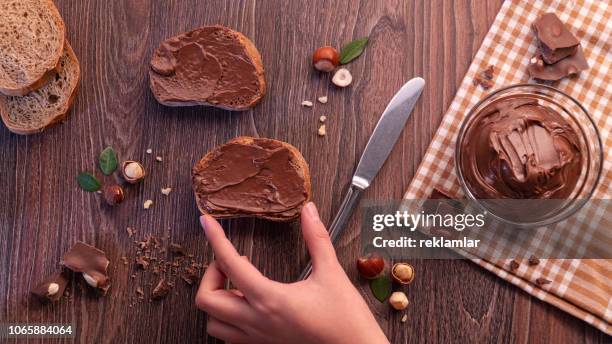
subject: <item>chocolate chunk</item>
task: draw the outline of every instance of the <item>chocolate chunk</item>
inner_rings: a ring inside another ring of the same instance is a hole
[[[580,43],[578,39],[573,35],[559,18],[553,13],[546,13],[539,18],[532,24],[532,28],[537,39],[539,52],[543,60],[548,64],[553,64],[567,57],[575,54]]]
[[[60,271],[52,275],[41,282],[32,289],[31,293],[38,297],[41,301],[46,302],[52,301],[53,302],[59,301],[63,294],[69,281],[69,279],[66,272]]]
[[[530,266],[534,266],[539,264],[539,262],[540,262],[538,258],[533,255],[531,255],[528,261],[528,263]]]
[[[531,62],[528,66],[528,71],[531,77],[542,80],[551,81],[556,81],[568,76],[576,74],[581,71],[588,69],[589,67],[588,63],[584,55],[582,48],[579,46],[575,54],[565,58],[553,64],[546,64],[540,56],[534,56],[531,60]]]
[[[152,293],[152,299],[155,300],[159,300],[166,297],[169,293],[171,289],[171,286],[164,280],[166,279],[162,279],[158,282],[157,286],[154,289]]]
[[[515,260],[513,259],[510,263],[510,270],[513,271],[517,270],[519,267],[519,263]]]
[[[107,273],[107,270],[110,262],[103,251],[82,242],[78,242],[63,256],[62,265],[75,272],[79,272],[83,274],[83,277],[88,284],[96,289],[104,295],[110,287],[110,279]]]

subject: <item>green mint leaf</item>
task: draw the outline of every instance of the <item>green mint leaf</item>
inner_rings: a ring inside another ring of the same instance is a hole
[[[381,276],[377,278],[370,281],[370,287],[374,296],[378,300],[382,303],[388,298],[391,292],[392,286],[391,280],[385,275],[381,275]]]
[[[94,192],[100,189],[101,188],[101,184],[99,180],[97,178],[90,174],[85,172],[81,172],[77,177],[77,180],[80,187],[84,190],[90,192]]]
[[[117,168],[118,162],[117,156],[115,152],[111,147],[106,147],[102,152],[99,157],[99,162],[100,168],[105,175],[109,175],[113,173]]]
[[[364,37],[353,41],[344,46],[341,50],[340,57],[340,64],[344,65],[350,62],[362,54],[367,44],[369,39],[368,37]]]

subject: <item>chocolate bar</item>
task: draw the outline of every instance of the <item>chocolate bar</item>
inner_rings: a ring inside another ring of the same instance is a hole
[[[31,291],[32,294],[38,297],[41,301],[46,302],[52,301],[53,302],[59,301],[63,295],[69,280],[66,272],[60,271],[52,275],[47,278],[35,286]]]
[[[90,245],[78,241],[63,257],[62,261],[62,265],[75,272],[80,272],[87,283],[94,288],[95,288],[104,295],[110,287],[110,279],[107,273],[107,270],[110,263],[104,252]]]

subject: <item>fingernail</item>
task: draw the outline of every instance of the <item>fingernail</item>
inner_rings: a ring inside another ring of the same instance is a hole
[[[205,237],[206,235],[206,215],[202,215],[201,217],[200,215],[200,222],[202,227],[204,231]]]
[[[310,217],[316,220],[320,219],[319,218],[319,214],[317,209],[314,203],[312,202],[308,202],[304,207],[306,214]]]

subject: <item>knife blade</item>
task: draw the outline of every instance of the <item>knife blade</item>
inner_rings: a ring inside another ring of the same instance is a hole
[[[361,193],[368,188],[372,181],[384,164],[398,139],[420,96],[425,84],[424,78],[416,77],[404,84],[387,105],[367,143],[353,176],[351,184],[334,219],[329,227],[331,241],[334,245],[344,229],[355,207],[358,203]],[[312,271],[312,265],[310,261],[300,276],[300,280],[306,279]]]

